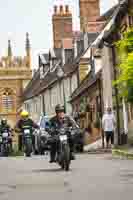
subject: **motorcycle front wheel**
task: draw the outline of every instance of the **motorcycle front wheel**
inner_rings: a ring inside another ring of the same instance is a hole
[[[30,138],[26,138],[25,143],[25,151],[26,157],[30,157],[32,152],[32,140]]]
[[[3,157],[8,157],[9,155],[8,144],[2,144],[1,147],[1,152]]]
[[[62,169],[66,170],[64,171],[69,171],[70,167],[70,148],[68,144],[65,144],[63,149],[64,153],[64,158],[62,164]]]

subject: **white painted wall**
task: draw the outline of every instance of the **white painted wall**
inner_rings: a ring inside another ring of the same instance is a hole
[[[77,87],[77,83],[78,83],[77,79],[77,75],[75,74],[74,73],[72,77],[68,77],[61,81],[61,83],[59,80],[56,84],[55,83],[51,89],[44,90],[46,91],[43,93],[44,97],[45,105],[45,110],[46,114],[50,117],[54,116],[55,112],[55,106],[58,104],[64,104],[63,91],[63,81],[64,81],[64,85],[66,100],[68,102],[72,93]],[[43,112],[42,103],[42,99],[41,95],[38,96],[33,98],[29,100],[24,103],[25,109],[29,108],[28,109],[28,113],[29,112],[33,120],[38,121],[40,117],[40,116]],[[71,114],[72,112],[72,108],[70,103],[67,103],[67,113]]]
[[[112,93],[112,79],[111,74],[112,76],[113,63],[111,62],[112,58],[112,56],[111,49],[108,47],[104,46],[102,50],[102,72],[103,88],[103,97],[104,107],[106,108],[107,106],[111,106],[111,108],[113,104]]]
[[[99,58],[95,58],[95,73],[98,73],[102,68],[102,61],[101,57]]]
[[[73,76],[71,78],[71,86],[72,94],[76,88],[77,88],[78,84],[77,74],[73,74]]]

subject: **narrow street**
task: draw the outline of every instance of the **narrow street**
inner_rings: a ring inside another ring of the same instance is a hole
[[[55,164],[51,165],[48,162],[48,158],[40,157],[25,158],[21,157],[15,158],[0,158],[0,200],[28,200],[26,199],[39,200],[45,199],[52,200],[80,200],[83,198],[86,200],[90,199],[95,200],[105,200],[103,199],[112,200],[110,199],[117,200],[132,200],[133,176],[133,161],[121,160],[116,159],[112,159],[110,155],[91,155],[85,154],[83,155],[78,155],[77,160],[72,163],[70,172],[64,172],[59,169],[58,165]]]

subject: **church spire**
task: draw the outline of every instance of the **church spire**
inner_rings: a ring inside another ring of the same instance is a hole
[[[11,58],[12,56],[12,51],[11,42],[12,41],[8,40],[8,58]]]
[[[28,55],[30,51],[30,46],[29,33],[27,31],[26,36],[26,54]]]
[[[26,57],[27,63],[26,61],[26,66],[29,67],[31,66],[31,60],[30,49],[30,45],[29,34],[27,31],[26,36],[26,43],[25,47],[26,53]]]
[[[12,63],[12,51],[11,42],[12,41],[8,40],[8,44],[7,57],[7,63],[8,67],[11,67]]]

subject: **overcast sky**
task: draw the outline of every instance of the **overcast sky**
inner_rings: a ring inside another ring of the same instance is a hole
[[[52,45],[52,33],[51,18],[53,10],[53,5],[56,4],[69,4],[71,7],[73,12],[74,20],[73,19],[74,25],[74,29],[78,29],[79,27],[79,14],[78,1],[80,0],[1,0],[0,11],[0,56],[6,54],[7,50],[7,40],[10,39],[12,40],[13,52],[14,55],[24,55],[25,35],[26,32],[29,32],[30,36],[32,50],[33,62],[36,63],[36,56],[39,52],[47,49],[51,47]],[[101,0],[101,13],[105,12],[108,9],[114,5],[117,1],[118,0]]]

